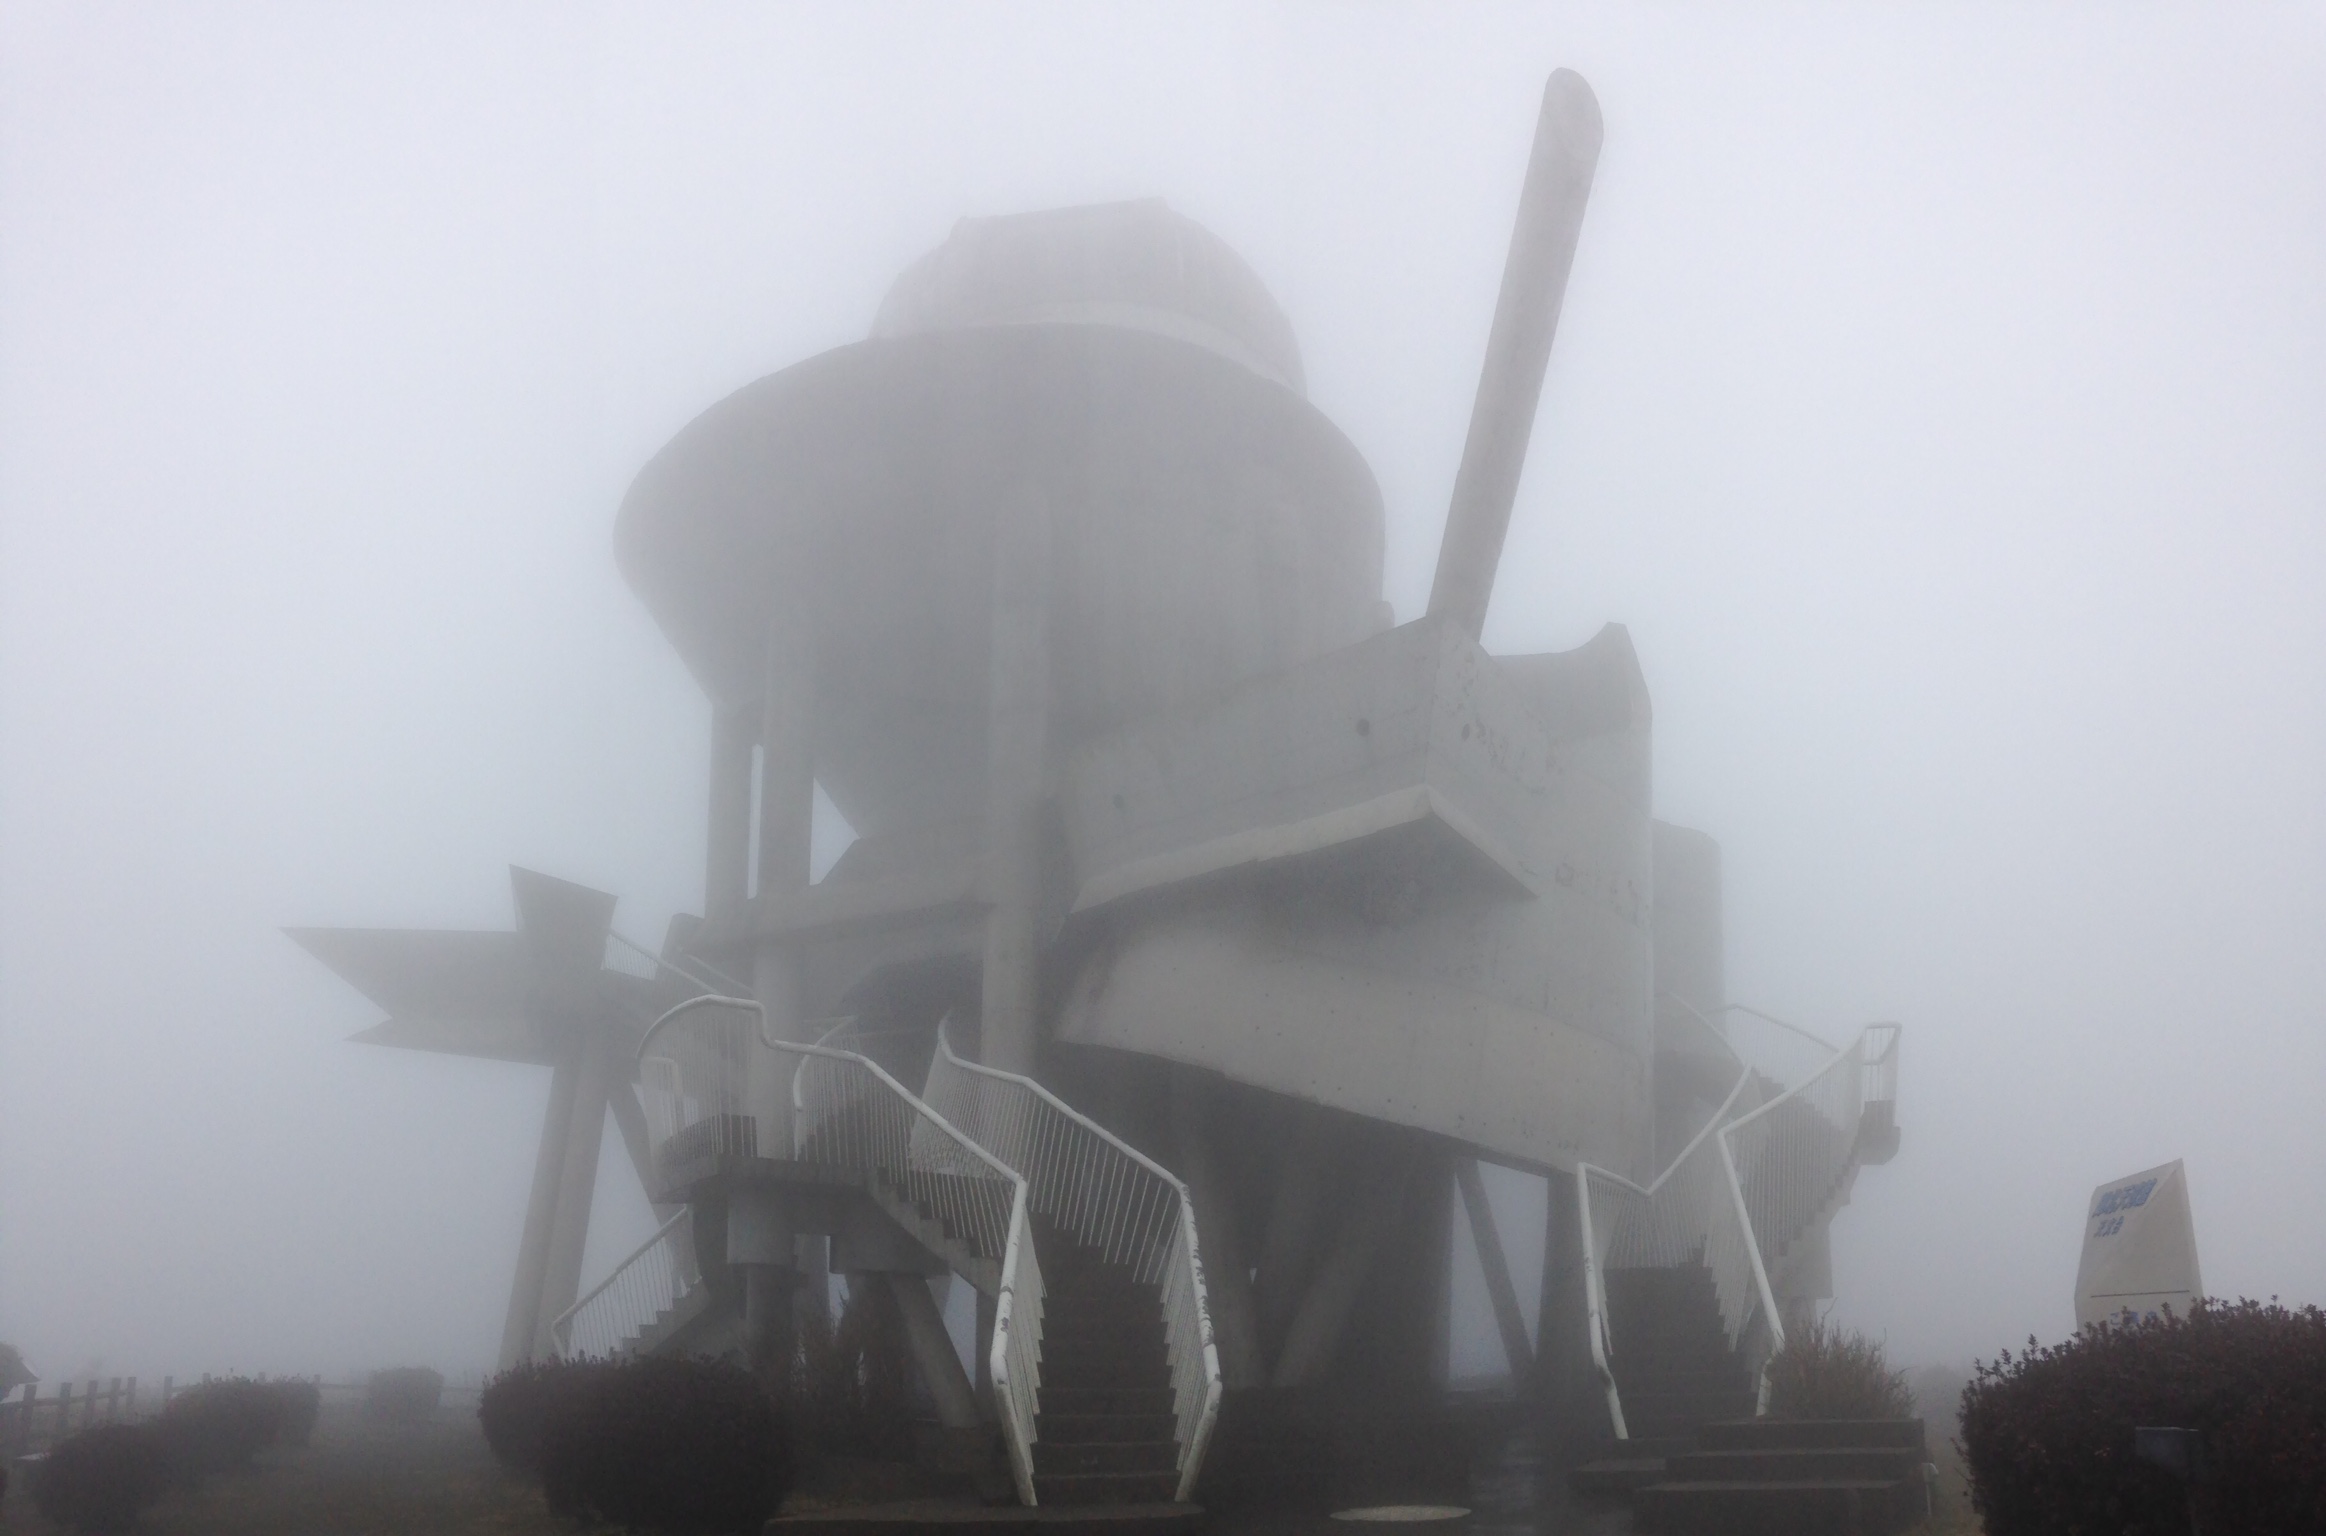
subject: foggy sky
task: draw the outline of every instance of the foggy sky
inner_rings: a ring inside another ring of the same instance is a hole
[[[1289,312],[1315,399],[1371,460],[1389,507],[1389,596],[1401,621],[1423,607],[1543,76],[1575,66],[1602,99],[1607,136],[1486,639],[1496,651],[1555,649],[1628,624],[1654,697],[1658,812],[1723,844],[1731,996],[1839,1035],[1875,1018],[1903,1021],[1902,1149],[1834,1223],[1838,1318],[1887,1338],[1898,1362],[1958,1361],[2068,1331],[2083,1200],[2101,1179],[2183,1156],[2209,1290],[2326,1301],[2326,1004],[2326,11],[2259,7],[1580,9],[1521,7],[98,6],[14,3],[0,13],[0,1330],[51,1380],[69,1373],[487,1366],[499,1335],[547,1072],[345,1045],[378,1012],[278,933],[285,923],[506,927],[511,861],[621,893],[618,928],[648,943],[701,897],[707,707],[613,569],[610,522],[630,477],[687,419],[742,383],[864,333],[888,280],[965,215],[1159,194],[1243,253]],[[649,1228],[611,1141],[585,1284]]]

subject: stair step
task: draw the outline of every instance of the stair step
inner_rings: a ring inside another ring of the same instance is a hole
[[[1168,1366],[1164,1360],[1102,1359],[1093,1360],[1069,1356],[1064,1358],[1046,1358],[1041,1365],[1041,1385],[1044,1392],[1054,1389],[1159,1389],[1169,1392],[1171,1384]]]
[[[1102,1442],[1061,1442],[1039,1439],[1033,1447],[1036,1476],[1091,1473],[1174,1473],[1178,1466],[1178,1446],[1168,1438],[1160,1440]]]
[[[1176,1420],[1173,1414],[1062,1414],[1051,1411],[1046,1404],[1037,1417],[1038,1443],[1119,1443],[1158,1440],[1172,1441],[1176,1432]]]
[[[1842,1447],[1836,1448],[1727,1450],[1699,1451],[1668,1459],[1667,1470],[1671,1481],[1797,1481],[1906,1480],[1920,1476],[1924,1458],[1919,1447]]]
[[[1582,1463],[1568,1470],[1568,1486],[1573,1493],[1588,1496],[1628,1495],[1645,1486],[1665,1480],[1666,1463],[1664,1458],[1605,1458]]]
[[[1921,1419],[1877,1420],[1794,1420],[1740,1416],[1704,1424],[1699,1433],[1699,1448],[1708,1451],[1778,1449],[1905,1448],[1924,1453],[1927,1444],[1924,1423]]]
[[[1040,1503],[1064,1506],[1158,1503],[1171,1500],[1177,1490],[1178,1474],[1173,1471],[1158,1472],[1120,1473],[1037,1474],[1034,1483]]]
[[[1040,1391],[1040,1408],[1043,1413],[1069,1417],[1099,1416],[1103,1417],[1167,1415],[1174,1411],[1174,1394],[1170,1388],[1086,1386],[1055,1385],[1045,1380]]]
[[[1161,1350],[1167,1347],[1167,1335],[1161,1318],[1105,1324],[1082,1319],[1061,1320],[1046,1308],[1043,1324],[1043,1337],[1046,1348],[1053,1341],[1067,1342],[1077,1347],[1087,1344],[1137,1345]]]
[[[1920,1485],[1884,1480],[1843,1481],[1669,1481],[1642,1487],[1633,1494],[1634,1530],[1654,1536],[1886,1536],[1920,1515]]]

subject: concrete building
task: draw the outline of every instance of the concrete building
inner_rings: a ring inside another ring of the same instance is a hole
[[[826,1267],[897,1290],[932,1402],[950,1423],[1000,1425],[1027,1502],[1190,1495],[1222,1402],[1270,1393],[1420,1405],[1443,1392],[1453,1200],[1464,1199],[1516,1386],[1614,1433],[1736,1410],[1787,1319],[1828,1287],[1822,1234],[1862,1161],[1889,1155],[1895,1031],[1849,1042],[1788,1092],[1745,1068],[1725,1035],[1718,845],[1653,818],[1649,691],[1622,627],[1557,655],[1490,656],[1478,642],[1599,147],[1597,102],[1565,71],[1549,84],[1429,613],[1396,626],[1382,597],[1382,500],[1359,450],[1309,402],[1293,331],[1258,276],[1214,235],[1156,201],[968,220],[896,281],[865,340],[797,363],[711,406],[640,471],[615,524],[620,567],[709,697],[713,736],[704,907],[639,975],[604,965],[612,899],[521,875],[518,935],[300,935],[395,1015],[375,1039],[550,1063],[554,1086],[503,1357],[574,1347],[732,1349],[770,1370]],[[588,1190],[606,1105],[669,1224],[607,1287],[578,1294]],[[1536,1355],[1476,1166],[1485,1160],[1544,1176],[1550,1216]],[[1624,1375],[1631,1339],[1688,1329],[1720,1341],[1689,1391]],[[1103,1395],[1148,1394],[1149,1442],[1115,1457],[1069,1454]],[[952,1272],[984,1297],[972,1371],[948,1344],[925,1278]],[[820,785],[859,835],[822,881],[809,880],[809,808]],[[1113,1328],[1154,1340],[1101,1359],[1091,1336]]]

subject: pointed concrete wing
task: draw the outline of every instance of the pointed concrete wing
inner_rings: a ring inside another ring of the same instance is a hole
[[[529,970],[524,942],[517,933],[305,928],[285,930],[291,938],[391,1015],[388,1020],[352,1037],[361,1042],[521,1062],[547,1063],[551,1059],[530,1020],[527,1005]]]
[[[594,977],[602,966],[617,900],[614,895],[512,865],[510,873],[519,929],[527,951],[543,976]]]

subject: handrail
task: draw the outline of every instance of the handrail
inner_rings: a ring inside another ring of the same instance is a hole
[[[615,1307],[626,1301],[638,1302],[606,1326],[606,1353],[610,1354],[661,1313],[691,1294],[692,1286],[684,1279],[683,1246],[691,1240],[691,1207],[682,1207],[590,1290],[551,1322],[550,1334],[560,1356],[576,1354],[572,1338],[578,1318],[602,1298],[613,1294]],[[673,1256],[666,1277],[632,1273],[645,1266],[649,1255],[666,1246]],[[656,1278],[666,1278],[667,1285],[655,1286]],[[579,1353],[595,1353],[585,1345]],[[656,1300],[666,1291],[668,1299]]]
[[[1223,1389],[1189,1191],[1177,1176],[1032,1078],[966,1060],[951,1048],[947,1022],[941,1024],[927,1095],[1026,1172],[1032,1206],[1112,1262],[1125,1264],[1140,1282],[1156,1285],[1162,1303],[1174,1390],[1179,1479],[1175,1499],[1190,1499],[1217,1415]],[[987,1084],[1011,1098],[995,1104],[977,1090]]]
[[[1725,1332],[1739,1344],[1755,1311],[1763,1321],[1768,1349],[1755,1373],[1758,1408],[1767,1408],[1769,1363],[1786,1339],[1768,1268],[1769,1260],[1826,1214],[1857,1162],[1858,1126],[1867,1105],[1894,1098],[1899,1025],[1869,1025],[1799,1084],[1747,1109],[1737,1107],[1757,1076],[1739,1059],[1739,1077],[1720,1107],[1664,1171],[1648,1187],[1590,1163],[1577,1165],[1578,1227],[1585,1275],[1586,1324],[1593,1366],[1604,1385],[1616,1438],[1629,1437],[1609,1357],[1613,1351],[1600,1238],[1590,1205],[1594,1180],[1644,1202],[1650,1227],[1629,1239],[1665,1263],[1694,1262],[1710,1270]],[[1745,1012],[1817,1042],[1811,1032],[1741,1004],[1720,1010]],[[1606,1234],[1610,1253],[1627,1239],[1619,1228]],[[1667,1210],[1674,1196],[1696,1211]],[[1702,1153],[1709,1139],[1717,1151],[1716,1165]],[[1710,1021],[1682,999],[1675,999],[1701,1022]],[[1749,1287],[1750,1303],[1736,1294],[1740,1282]],[[1868,1048],[1880,1037],[1880,1053]]]
[[[1621,1175],[1588,1163],[1579,1163],[1576,1168],[1579,1235],[1584,1269],[1587,1335],[1592,1363],[1607,1398],[1615,1439],[1629,1438],[1610,1359],[1611,1345],[1603,1274],[1593,1227],[1590,1190],[1594,1176],[1651,1201],[1718,1130],[1724,1118],[1752,1082],[1752,1072],[1739,1061],[1739,1074],[1721,1105],[1659,1177],[1644,1187]]]
[[[669,971],[684,980],[709,989],[721,986],[740,989],[739,984],[707,961],[697,959],[692,962],[708,973],[707,977],[690,968],[689,964],[679,959],[669,958],[650,950],[616,930],[608,929],[608,938],[646,959],[660,969]]]
[[[989,1368],[1015,1482],[1024,1504],[1037,1503],[1031,1450],[1037,1438],[1043,1291],[1039,1260],[1029,1231],[1029,1183],[866,1056],[820,1044],[770,1039],[765,1009],[751,999],[706,994],[671,1008],[649,1028],[638,1048],[642,1084],[648,1086],[650,1122],[658,1113],[673,1123],[654,1148],[658,1159],[667,1140],[707,1122],[712,1128],[700,1151],[763,1157],[756,1130],[767,1093],[783,1080],[755,1072],[752,1053],[800,1058],[790,1074],[790,1134],[771,1138],[789,1160],[822,1162],[863,1172],[927,1211],[977,1259],[997,1262],[997,1308]],[[754,1015],[757,1023],[742,1033],[730,1027],[700,1045],[693,1065],[703,1081],[689,1098],[687,1044],[662,1038],[701,1008]],[[1000,1184],[1008,1193],[1006,1218],[972,1181]]]

